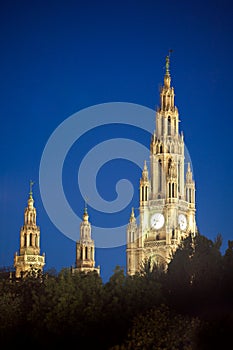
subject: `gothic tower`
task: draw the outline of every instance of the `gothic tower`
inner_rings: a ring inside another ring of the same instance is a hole
[[[30,189],[28,201],[28,205],[25,209],[24,214],[24,224],[21,228],[20,235],[20,245],[19,256],[16,251],[14,259],[15,274],[16,278],[30,276],[28,275],[35,276],[39,273],[43,272],[43,268],[45,264],[45,254],[40,255],[40,228],[36,224],[36,209],[34,206],[34,200],[32,194],[32,188],[34,182],[30,181]]]
[[[87,218],[89,218],[86,205],[85,206],[83,217],[83,220],[80,225],[80,238],[81,239],[76,242],[76,261],[75,268],[71,271],[82,271],[86,272],[95,271],[99,274],[100,274],[100,267],[95,267],[95,250],[94,241],[91,237],[91,225]]]
[[[195,216],[195,183],[193,179],[190,163],[185,163],[184,142],[183,134],[179,132],[179,115],[178,110],[174,103],[175,94],[174,89],[171,85],[170,66],[170,57],[166,56],[166,70],[164,78],[164,84],[160,91],[160,105],[157,109],[156,114],[156,128],[151,138],[150,149],[150,177],[146,162],[145,162],[140,183],[139,225],[137,225],[133,210],[127,229],[127,273],[132,275],[139,271],[142,264],[146,259],[150,258],[157,264],[162,264],[165,268],[171,257],[171,253],[175,251],[182,239],[191,233],[194,236],[197,230]]]

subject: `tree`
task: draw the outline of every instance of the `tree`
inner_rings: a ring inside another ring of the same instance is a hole
[[[190,305],[189,299],[191,291],[192,269],[192,259],[194,252],[194,248],[192,235],[190,235],[183,240],[173,254],[170,261],[168,265],[167,272],[164,279],[163,288],[164,294],[168,303],[173,307],[178,309],[187,310]]]
[[[204,312],[204,310],[208,311],[216,305],[216,301],[219,300],[220,293],[222,280],[222,256],[220,250],[221,245],[222,241],[221,235],[218,235],[214,242],[203,235],[199,235],[194,238],[194,252],[191,260],[192,278],[191,282],[192,286],[193,297],[195,297],[197,306]]]
[[[163,349],[184,350],[195,350],[194,346],[201,322],[198,318],[192,318],[182,315],[170,310],[167,306],[161,305],[160,307],[154,308],[148,311],[144,314],[138,315],[134,318],[133,324],[128,334],[127,340],[121,345],[117,345],[111,348],[111,350],[159,350]]]

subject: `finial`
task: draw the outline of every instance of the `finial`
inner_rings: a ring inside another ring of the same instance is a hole
[[[84,214],[87,214],[87,205],[85,201],[84,212]]]
[[[142,180],[147,181],[148,181],[148,170],[146,162],[146,159],[144,162],[144,167],[142,173]]]
[[[169,75],[169,70],[170,60],[169,56],[166,56],[166,75]]]
[[[169,50],[169,53],[166,57],[166,75],[168,75],[169,77],[170,71],[169,72],[170,65],[170,56],[173,50]]]
[[[83,220],[86,222],[88,222],[89,214],[88,216],[86,201],[85,204],[83,216]]]
[[[186,174],[186,182],[189,183],[193,181],[193,176],[191,168],[191,166],[190,162],[188,162]]]
[[[33,195],[32,189],[32,185],[33,187],[34,183],[31,179],[30,181],[30,190],[29,195],[31,199],[32,197],[32,193]]]
[[[87,214],[87,202],[88,200],[85,196],[84,207],[84,214]]]
[[[135,220],[134,207],[132,207],[130,219],[131,224],[133,222],[135,222],[136,218]]]

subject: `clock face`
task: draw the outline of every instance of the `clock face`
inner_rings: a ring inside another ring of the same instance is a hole
[[[180,214],[178,217],[178,223],[180,227],[181,230],[185,230],[187,226],[187,220],[185,215],[184,214]]]
[[[159,213],[154,213],[156,214],[152,215],[151,220],[151,227],[156,228],[154,229],[159,229],[163,227],[164,223],[164,218],[163,214]]]

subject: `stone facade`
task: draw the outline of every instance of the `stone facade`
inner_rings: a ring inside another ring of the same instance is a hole
[[[36,209],[34,206],[34,200],[32,194],[32,187],[33,183],[30,181],[30,189],[28,201],[28,205],[25,209],[24,214],[24,224],[21,228],[20,233],[20,245],[19,256],[16,251],[14,258],[15,276],[16,278],[25,277],[31,275],[37,276],[38,274],[43,272],[43,270],[45,263],[45,254],[40,255],[40,229],[36,222]]]
[[[87,211],[87,207],[85,207],[83,216],[83,220],[80,225],[80,238],[76,243],[76,259],[75,268],[72,269],[73,272],[78,271],[88,272],[95,271],[99,274],[100,274],[100,267],[95,267],[95,248],[94,241],[91,237],[91,225],[88,219],[89,219],[88,213]]]
[[[166,267],[171,257],[171,253],[175,251],[182,239],[186,237],[189,233],[195,235],[197,231],[195,216],[195,183],[192,175],[191,164],[185,158],[185,150],[183,134],[179,132],[179,116],[178,109],[175,105],[174,100],[175,95],[174,89],[171,85],[170,66],[170,57],[166,56],[166,70],[164,78],[164,84],[160,91],[160,105],[157,109],[156,114],[156,128],[151,138],[150,149],[150,174],[145,160],[145,162],[140,183],[139,224],[137,224],[133,208],[127,229],[127,274],[132,275],[139,271],[145,261],[149,258],[157,264],[162,264]]]

